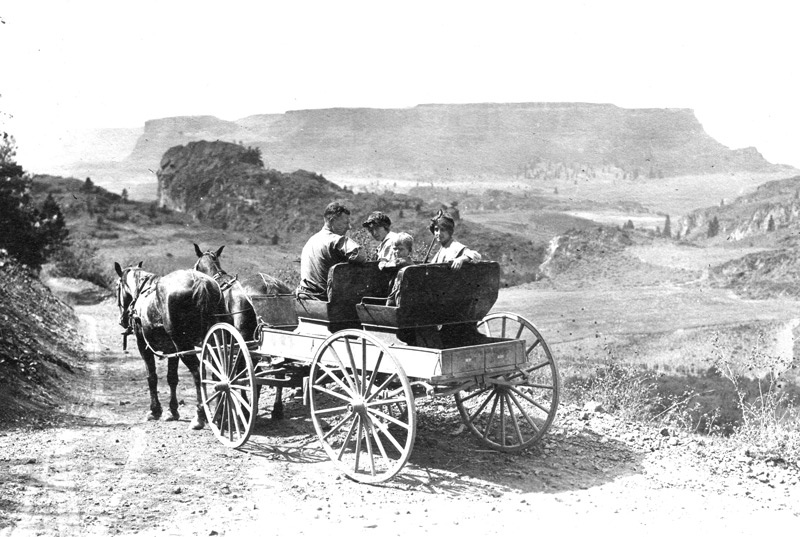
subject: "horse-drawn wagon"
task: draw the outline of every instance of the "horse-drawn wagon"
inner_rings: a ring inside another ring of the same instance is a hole
[[[316,433],[330,458],[347,475],[360,482],[382,482],[396,475],[408,461],[415,441],[417,421],[416,397],[453,396],[464,424],[482,443],[495,450],[510,452],[526,449],[541,439],[554,420],[559,400],[560,381],[556,364],[539,331],[528,320],[511,313],[490,313],[499,291],[499,265],[491,261],[464,265],[458,272],[445,265],[413,265],[400,270],[396,305],[385,305],[391,276],[379,270],[376,263],[334,265],[329,274],[328,301],[308,300],[289,294],[250,296],[261,323],[251,341],[230,324],[220,322],[209,329],[199,352],[202,400],[208,422],[220,442],[233,447],[244,445],[254,429],[260,386],[302,387]],[[295,309],[297,324],[282,324],[287,309]]]

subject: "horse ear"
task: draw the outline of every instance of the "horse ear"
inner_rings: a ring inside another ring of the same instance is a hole
[[[203,253],[200,248],[196,243],[193,243],[194,245],[195,252],[198,258],[203,256]]]
[[[220,257],[225,246],[224,245],[220,247],[215,254],[218,258]]]
[[[143,264],[143,261],[140,261],[137,266],[139,267],[137,268],[141,268]]]
[[[118,262],[115,262],[114,265],[115,270],[118,275],[118,276],[122,277],[122,269]]]

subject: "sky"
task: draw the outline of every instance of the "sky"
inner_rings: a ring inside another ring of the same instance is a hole
[[[3,75],[0,79],[0,122],[17,140],[19,161],[29,170],[68,139],[72,130],[87,128],[142,127],[146,120],[181,115],[212,115],[229,121],[256,114],[334,107],[406,108],[425,103],[531,102],[609,103],[625,108],[691,108],[709,135],[730,148],[755,146],[770,162],[800,166],[800,148],[796,128],[800,123],[797,19],[792,2],[673,0],[669,2],[548,0],[469,2],[406,0],[402,2],[350,1],[217,1],[193,0],[80,1],[4,0],[0,7],[0,45]]]

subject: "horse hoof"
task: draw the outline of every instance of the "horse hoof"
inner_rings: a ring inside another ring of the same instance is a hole
[[[156,421],[160,419],[161,415],[162,414],[160,414],[151,413],[147,415],[147,421]]]
[[[165,421],[178,421],[180,418],[179,414],[177,413],[173,413],[165,418]]]
[[[204,422],[195,419],[191,422],[190,426],[190,430],[200,430],[204,428],[205,424]]]

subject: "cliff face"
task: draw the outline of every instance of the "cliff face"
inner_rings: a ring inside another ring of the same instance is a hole
[[[612,105],[564,103],[532,103],[524,104],[424,105],[408,109],[335,109],[291,111],[284,114],[252,116],[232,123],[208,116],[171,118],[149,121],[131,156],[132,160],[157,162],[169,147],[199,140],[235,141],[261,149],[268,166],[280,169],[308,169],[326,173],[431,177],[498,175],[507,176],[532,175],[537,166],[559,163],[577,167],[613,166],[624,172],[651,177],[693,173],[707,173],[727,171],[767,171],[772,167],[755,149],[729,150],[707,135],[690,109],[622,109]]]

